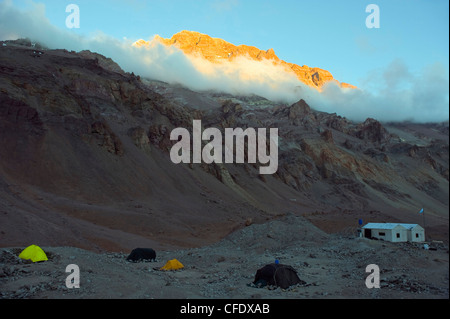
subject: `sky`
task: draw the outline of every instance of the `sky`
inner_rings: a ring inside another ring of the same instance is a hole
[[[119,44],[140,39],[150,40],[156,33],[167,39],[181,30],[196,31],[220,38],[236,45],[243,44],[255,46],[264,50],[273,48],[278,57],[287,62],[321,68],[330,71],[337,80],[355,85],[363,91],[346,96],[343,114],[363,103],[368,104],[357,118],[369,116],[371,108],[380,107],[380,112],[373,114],[377,116],[383,113],[380,105],[389,104],[395,101],[397,108],[404,104],[404,110],[401,115],[392,115],[394,120],[407,120],[408,113],[424,111],[433,103],[425,118],[430,121],[441,119],[448,120],[449,28],[449,0],[347,0],[343,1],[329,0],[313,1],[289,0],[69,0],[0,0],[5,15],[0,14],[0,38],[37,34],[36,26],[27,30],[27,23],[19,20],[35,16],[47,20],[49,33],[55,32],[63,38],[86,44],[85,39],[102,38],[115,39]],[[70,4],[76,4],[80,9],[80,28],[68,29],[66,25],[66,7]],[[328,92],[326,102],[322,96],[319,103],[325,111],[333,111],[339,101],[344,99],[334,88]],[[376,4],[380,11],[379,28],[368,28],[365,21],[372,12],[365,12],[368,4]],[[408,120],[415,120],[421,117],[415,114]],[[61,45],[70,46],[66,41],[61,40]],[[391,110],[394,106],[388,105],[385,110]],[[13,7],[15,11],[4,9]],[[26,12],[28,16],[16,12]]]

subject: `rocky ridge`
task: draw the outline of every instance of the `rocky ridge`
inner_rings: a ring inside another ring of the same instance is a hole
[[[234,96],[217,92],[199,93],[157,81],[150,81],[122,71],[111,61],[97,54],[69,52],[62,50],[44,50],[42,56],[36,57],[30,47],[13,44],[0,48],[0,197],[2,247],[25,245],[32,241],[42,246],[67,245],[93,250],[121,251],[144,245],[160,249],[203,246],[217,241],[236,229],[273,220],[289,212],[305,217],[313,224],[328,233],[355,229],[358,219],[374,221],[423,222],[418,210],[425,205],[427,213],[427,232],[432,239],[448,240],[448,123],[422,125],[403,123],[381,123],[375,119],[354,123],[337,115],[314,111],[303,99],[292,105],[275,103],[257,96]],[[204,128],[215,127],[222,131],[228,127],[279,128],[279,167],[274,175],[259,175],[257,164],[197,164],[175,165],[170,161],[169,152],[174,143],[169,132],[178,127],[192,128],[193,119],[201,119]]]
[[[261,50],[253,46],[243,45],[236,46],[224,40],[218,38],[214,38],[208,35],[197,32],[184,30],[174,35],[169,39],[162,38],[158,35],[153,39],[167,46],[175,46],[182,50],[185,54],[192,55],[200,55],[210,62],[217,63],[224,61],[232,61],[238,57],[245,56],[256,61],[266,60],[270,60],[275,64],[283,66],[287,72],[293,72],[299,80],[311,87],[319,89],[327,82],[333,81],[343,88],[350,88],[355,89],[356,87],[347,83],[337,81],[329,71],[314,67],[312,68],[306,65],[300,66],[296,64],[286,62],[278,58],[273,49]],[[151,43],[142,39],[135,42],[136,47],[147,46]]]

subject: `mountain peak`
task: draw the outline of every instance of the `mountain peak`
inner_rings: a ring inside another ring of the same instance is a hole
[[[237,46],[219,38],[214,38],[206,34],[194,31],[183,30],[175,34],[169,39],[165,39],[158,35],[154,36],[154,41],[157,41],[167,46],[175,46],[182,50],[185,54],[201,56],[207,60],[214,63],[220,63],[224,61],[232,61],[239,57],[246,56],[254,61],[270,60],[274,63],[284,66],[286,71],[295,73],[298,79],[309,86],[319,89],[327,82],[334,81],[343,88],[356,88],[355,86],[335,80],[330,72],[316,67],[311,68],[306,65],[300,66],[296,64],[286,62],[278,58],[273,48],[266,50],[262,50],[256,47],[242,44]],[[137,40],[134,45],[139,47],[144,46],[148,46],[151,42],[143,40]]]

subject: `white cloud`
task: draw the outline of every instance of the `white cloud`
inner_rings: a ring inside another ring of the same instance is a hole
[[[369,75],[364,83],[367,90],[342,89],[330,82],[321,93],[304,85],[292,73],[286,73],[282,66],[276,65],[268,61],[259,62],[243,57],[239,58],[233,63],[228,62],[214,64],[198,57],[188,56],[176,48],[164,46],[155,42],[147,48],[137,48],[132,46],[132,41],[127,39],[119,40],[101,33],[86,37],[79,36],[68,29],[59,29],[52,25],[45,16],[45,6],[31,2],[29,11],[18,10],[9,0],[0,3],[0,39],[13,39],[21,37],[28,37],[55,49],[60,48],[77,51],[88,50],[102,54],[113,59],[126,71],[171,83],[178,83],[194,90],[217,90],[234,94],[256,94],[272,100],[293,103],[302,98],[317,110],[335,113],[356,121],[362,121],[369,117],[384,121],[398,121],[409,120],[421,122],[443,121],[449,118],[448,76],[443,67],[438,64],[433,64],[426,68],[419,74],[413,74],[401,60],[395,60],[384,70],[376,71]]]
[[[389,64],[386,69],[373,72],[364,82],[371,90],[341,90],[331,83],[325,87],[323,93],[312,101],[311,105],[326,112],[335,112],[356,121],[362,121],[369,117],[382,121],[392,121],[435,122],[445,121],[449,119],[449,93],[448,89],[449,81],[444,67],[440,63],[431,64],[415,75],[398,59]]]

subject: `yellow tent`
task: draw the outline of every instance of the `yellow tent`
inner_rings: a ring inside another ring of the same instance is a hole
[[[178,270],[184,268],[184,267],[185,266],[176,259],[172,259],[174,260],[169,260],[164,267],[160,268],[160,270]]]
[[[35,245],[32,245],[23,250],[19,256],[19,258],[27,260],[31,260],[33,262],[47,261],[48,259],[44,251],[39,247]]]

